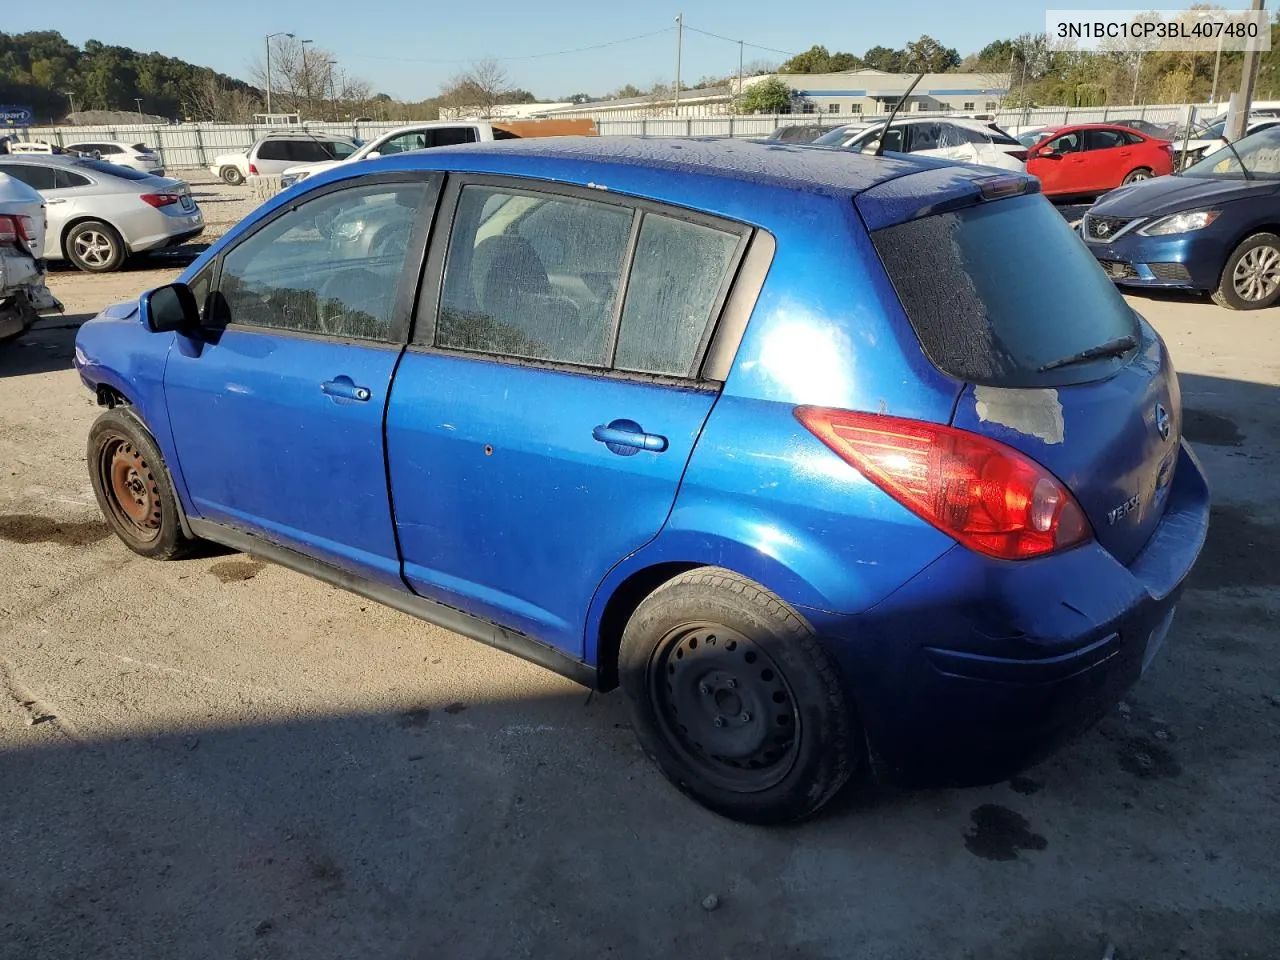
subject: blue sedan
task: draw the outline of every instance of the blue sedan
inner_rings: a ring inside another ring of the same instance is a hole
[[[908,784],[987,783],[1012,776],[1091,724],[1134,684],[1160,648],[1208,527],[1208,492],[1199,464],[1183,439],[1178,385],[1163,342],[1102,277],[1089,254],[1028,177],[938,161],[749,142],[558,138],[446,148],[339,167],[282,193],[229,232],[172,284],[105,311],[78,331],[79,376],[105,408],[88,434],[89,476],[105,518],[127,547],[155,560],[180,559],[205,539],[250,552],[532,660],[596,689],[624,688],[640,743],[677,787],[725,816],[767,824],[811,815],[851,778],[873,776]]]
[[[1246,310],[1273,306],[1280,298],[1280,126],[1247,136],[1177,174],[1130,185],[1109,193],[1088,211],[1081,226],[1081,234],[1108,275],[1118,284],[1127,287],[1176,289],[1210,293],[1217,304],[1231,309]]]

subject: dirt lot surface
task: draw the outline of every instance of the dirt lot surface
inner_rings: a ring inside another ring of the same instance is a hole
[[[70,366],[75,326],[83,316],[175,274],[159,256],[109,278],[58,272],[51,283],[69,310],[0,352],[0,959],[393,958],[633,957],[1095,960],[1112,944],[1119,960],[1266,958],[1280,957],[1280,561],[1280,310],[1235,315],[1193,299],[1133,299],[1166,337],[1181,372],[1187,429],[1213,482],[1215,505],[1210,540],[1163,653],[1121,707],[1058,756],[1008,784],[966,791],[849,791],[817,820],[791,829],[749,829],[715,817],[676,794],[639,753],[618,694],[599,697],[526,663],[272,565],[227,553],[167,564],[138,559],[109,535],[94,504],[83,461],[86,431],[97,413]],[[201,187],[210,221],[243,213],[230,190]]]

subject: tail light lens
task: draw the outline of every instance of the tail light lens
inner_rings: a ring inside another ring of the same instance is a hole
[[[34,237],[34,221],[29,217],[22,215],[0,215],[0,243],[16,244],[20,242],[25,245],[30,243]]]
[[[250,175],[258,175],[259,172],[254,163],[250,163],[248,166],[248,171]]]
[[[1000,559],[1017,560],[1042,556],[1075,546],[1093,537],[1087,518],[1069,491],[1043,467],[1014,449],[976,434],[941,425],[874,414],[808,406],[796,408],[795,415],[804,426],[846,462],[912,512],[974,551]]]
[[[153,194],[142,194],[141,199],[152,207],[159,208],[174,204],[179,202],[181,198],[181,194],[167,193],[157,193]]]

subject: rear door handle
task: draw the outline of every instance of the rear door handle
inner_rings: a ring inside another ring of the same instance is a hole
[[[345,375],[340,375],[331,380],[326,381],[321,384],[322,392],[331,397],[353,400],[362,402],[369,401],[372,392],[366,387],[356,385],[352,379]]]
[[[642,450],[659,453],[665,451],[668,446],[667,437],[646,433],[640,425],[633,420],[617,419],[606,425],[598,425],[593,430],[592,435],[595,440],[605,444],[610,451],[621,456],[631,456]]]
[[[45,201],[46,205],[58,204],[66,202],[65,198],[47,198]]]

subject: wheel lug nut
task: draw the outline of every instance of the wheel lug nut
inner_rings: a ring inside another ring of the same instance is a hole
[[[727,686],[731,689],[736,689],[738,686],[738,682],[735,678],[731,678],[727,680]]]
[[[705,696],[710,694],[710,690],[709,686],[705,683],[700,683],[698,689],[700,694]]]
[[[744,711],[739,718],[741,722],[745,723],[750,722],[751,716],[749,712]]]
[[[713,725],[718,728],[723,727],[726,721],[723,716],[716,716],[713,721]]]

